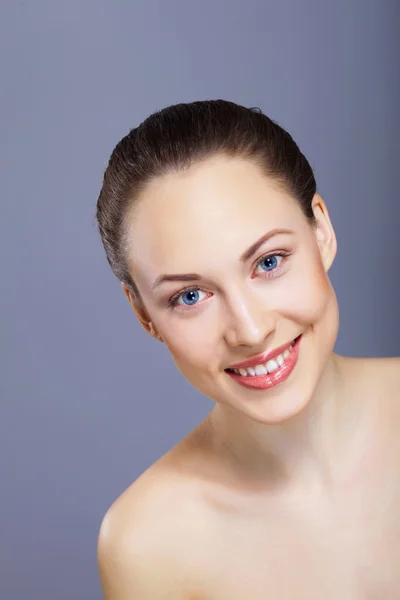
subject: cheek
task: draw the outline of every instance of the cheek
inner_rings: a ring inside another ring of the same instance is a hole
[[[299,270],[295,271],[288,287],[285,291],[287,299],[290,304],[290,311],[299,320],[306,324],[321,319],[331,305],[334,294],[330,281],[320,261],[316,260],[312,262],[306,260],[305,263],[309,265],[307,269]]]
[[[207,333],[204,328],[189,326],[189,323],[182,323],[182,326],[176,325],[170,330],[166,327],[163,332],[165,343],[178,367],[183,364],[190,365],[197,367],[209,364],[213,351],[215,355],[215,341],[211,339],[209,334],[210,328],[207,326]]]

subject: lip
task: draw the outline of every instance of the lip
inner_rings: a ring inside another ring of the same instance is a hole
[[[272,372],[263,375],[247,376],[242,376],[237,374],[233,371],[227,370],[226,374],[238,384],[254,391],[258,390],[262,391],[270,389],[282,383],[288,379],[294,370],[299,358],[299,348],[301,345],[302,336],[298,336],[292,350],[289,355],[285,360],[282,366]]]
[[[263,353],[244,361],[235,364],[230,366],[229,369],[253,367],[259,364],[263,364],[272,358],[274,358],[288,349],[292,342],[296,340],[302,336],[297,336],[295,339],[269,352]]]

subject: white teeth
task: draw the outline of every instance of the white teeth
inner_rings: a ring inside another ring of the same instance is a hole
[[[270,373],[279,368],[278,363],[274,360],[269,360],[266,365],[269,373]]]
[[[236,374],[240,374],[242,376],[250,376],[263,375],[274,372],[277,369],[282,366],[284,362],[289,356],[292,351],[295,342],[293,341],[291,346],[287,349],[281,354],[280,354],[274,359],[269,360],[266,364],[257,365],[253,367],[234,369],[233,370]]]
[[[276,361],[277,362],[279,366],[283,366],[282,365],[284,361],[284,358],[282,354],[281,354],[277,356]]]

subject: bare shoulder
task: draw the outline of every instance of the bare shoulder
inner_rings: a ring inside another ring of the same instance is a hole
[[[385,386],[389,402],[392,407],[392,413],[394,417],[400,417],[400,357],[391,357],[387,358],[382,358],[381,361],[384,373],[383,377],[386,377],[386,382]]]
[[[400,391],[400,357],[379,357],[381,358],[359,359],[365,361],[363,364],[365,369],[369,371],[370,375],[375,383],[391,393],[399,395]]]
[[[383,423],[387,428],[395,423],[397,424],[400,418],[400,357],[378,357],[376,358],[359,358],[351,359],[346,363],[348,371],[353,382],[354,390],[355,394],[362,398],[369,398],[375,415],[380,417],[376,422]]]
[[[400,379],[400,356],[396,357],[383,357],[370,359],[377,362],[377,364],[381,365],[387,370],[389,374],[390,372],[394,378]]]
[[[364,381],[369,385],[379,385],[382,390],[382,385],[388,386],[394,390],[400,391],[400,357],[384,357],[362,358],[340,357],[341,362],[350,376],[361,382]]]
[[[202,597],[197,594],[198,584],[195,579],[193,568],[193,538],[197,539],[201,514],[193,487],[180,473],[169,465],[168,456],[165,460],[160,460],[142,474],[111,506],[104,517],[99,531],[97,551],[99,572],[105,600],[153,600],[159,599],[194,600]]]
[[[395,382],[399,383],[400,381],[400,356],[397,357],[392,357],[381,359],[386,362],[385,363],[392,374]]]

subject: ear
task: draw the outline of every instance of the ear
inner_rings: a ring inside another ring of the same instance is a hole
[[[314,229],[323,264],[326,272],[328,272],[335,258],[337,251],[337,242],[335,232],[332,225],[326,205],[323,199],[319,194],[315,194],[312,203],[312,207],[316,220],[316,224]]]
[[[164,341],[154,326],[143,304],[139,303],[125,283],[121,282],[121,287],[123,291],[127,297],[130,304],[134,312],[140,323],[147,333],[156,339],[162,342]]]

